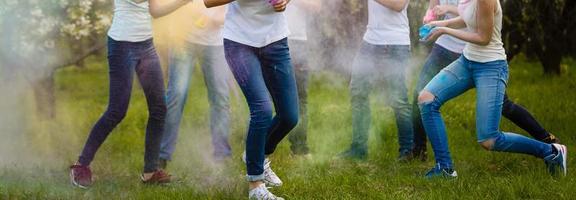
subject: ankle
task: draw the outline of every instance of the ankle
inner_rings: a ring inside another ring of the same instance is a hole
[[[250,190],[254,189],[258,187],[263,184],[265,184],[261,181],[251,181],[250,180],[249,185]]]

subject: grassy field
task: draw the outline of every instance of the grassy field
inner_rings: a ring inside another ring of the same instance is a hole
[[[22,134],[2,139],[14,139],[14,145],[3,148],[15,152],[11,158],[0,158],[0,195],[0,199],[246,199],[248,187],[243,178],[245,170],[240,160],[248,114],[243,97],[239,93],[233,94],[233,131],[230,138],[234,152],[234,159],[223,163],[212,163],[209,158],[211,152],[208,119],[208,104],[201,74],[195,73],[182,127],[181,135],[174,161],[168,170],[178,178],[176,182],[166,186],[143,186],[138,179],[143,163],[144,128],[147,119],[146,104],[141,90],[135,87],[128,115],[110,136],[97,155],[92,167],[97,182],[88,190],[75,189],[69,184],[67,167],[75,161],[92,125],[106,108],[107,96],[107,76],[105,63],[93,57],[86,69],[67,68],[57,73],[57,119],[45,121],[22,114],[14,115],[27,121]],[[576,170],[569,168],[569,176],[561,179],[553,179],[546,173],[543,161],[530,156],[487,152],[476,144],[474,115],[476,94],[472,91],[448,103],[443,109],[456,168],[460,176],[457,180],[424,180],[421,175],[434,165],[432,161],[401,164],[395,161],[397,154],[396,130],[391,109],[373,100],[373,121],[370,138],[369,160],[365,162],[335,160],[333,157],[347,148],[351,138],[351,118],[346,77],[328,72],[320,72],[313,75],[310,91],[310,108],[309,139],[313,153],[313,160],[291,158],[287,141],[283,142],[273,158],[273,167],[285,183],[284,187],[273,189],[274,194],[290,199],[574,199],[576,194]],[[511,63],[511,76],[508,92],[513,100],[527,107],[548,130],[559,136],[570,149],[576,149],[575,119],[576,113],[576,74],[566,70],[574,69],[574,61],[568,61],[565,67],[566,73],[560,77],[543,77],[540,66],[520,59]],[[508,121],[502,120],[502,130],[526,134]],[[569,165],[576,164],[570,159]]]

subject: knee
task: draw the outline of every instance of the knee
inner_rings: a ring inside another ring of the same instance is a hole
[[[115,108],[109,108],[104,115],[104,119],[105,118],[109,121],[114,124],[118,124],[119,123],[125,118],[127,111],[127,109]]]
[[[280,119],[283,124],[288,127],[292,129],[293,128],[297,126],[299,119],[298,112],[293,112],[291,113],[283,116],[282,115]]]
[[[420,92],[418,96],[418,103],[420,104],[424,104],[429,103],[434,101],[435,97],[431,92],[424,90]]]
[[[479,143],[481,147],[485,149],[486,150],[490,151],[493,150],[494,145],[496,140],[494,139],[489,139]]]
[[[152,106],[149,108],[150,112],[150,118],[157,120],[165,120],[166,115],[167,111],[167,107],[166,104],[159,104],[161,105],[156,105]]]
[[[261,123],[266,123],[266,124],[270,122],[273,116],[273,111],[271,106],[262,105],[262,106],[255,107],[251,112],[251,122],[254,123],[260,124]]]

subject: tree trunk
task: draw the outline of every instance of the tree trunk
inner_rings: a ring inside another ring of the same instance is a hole
[[[42,119],[52,119],[56,116],[55,107],[55,99],[54,76],[54,72],[49,75],[41,78],[33,83],[33,87],[34,95],[36,103],[36,110],[39,115]]]

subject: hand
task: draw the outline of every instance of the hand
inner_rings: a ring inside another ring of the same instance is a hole
[[[427,42],[431,43],[437,40],[440,36],[444,34],[446,30],[446,27],[437,27],[432,30],[432,31],[425,40]]]
[[[433,10],[429,9],[426,13],[424,17],[423,18],[423,24],[427,24],[431,22],[432,21],[436,20],[436,16]]]
[[[273,4],[274,10],[277,12],[281,12],[285,11],[288,4],[290,0],[269,0],[269,2]]]
[[[434,14],[438,16],[441,16],[446,15],[449,11],[449,7],[444,5],[438,5],[433,8],[433,10]]]

